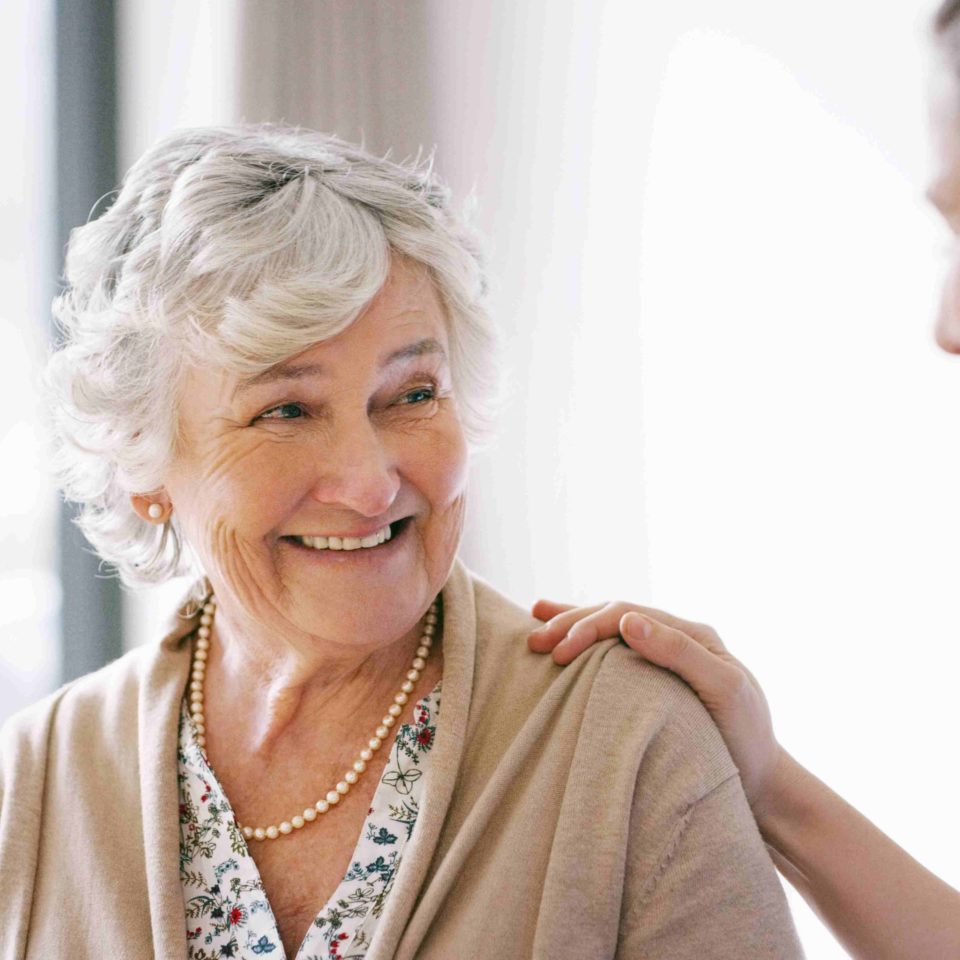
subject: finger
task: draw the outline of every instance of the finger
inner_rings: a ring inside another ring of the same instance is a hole
[[[532,607],[532,615],[543,622],[528,633],[528,648],[532,651],[538,653],[549,653],[564,635],[563,631],[551,627],[551,623],[554,618],[574,608],[568,605],[556,603],[548,600],[540,599]]]
[[[634,611],[691,637],[709,651],[718,655],[727,653],[726,647],[714,629],[708,625],[682,619],[659,609],[618,601],[587,607],[571,607],[546,601],[538,601],[542,604],[564,611],[553,616],[544,624],[532,631],[528,639],[528,646],[533,652],[544,653],[554,650],[554,660],[559,664],[569,664],[593,643],[619,635],[620,620],[627,612]]]
[[[728,652],[722,640],[715,630],[709,625],[680,618],[659,609],[632,604],[623,604],[623,613],[634,612],[681,632],[694,639],[712,653],[719,654]]]
[[[532,631],[528,638],[528,645],[534,652],[549,652],[561,641],[576,622],[602,608],[603,604],[590,607],[571,607],[553,617],[546,623]]]
[[[620,620],[627,611],[631,609],[631,605],[620,602],[612,602],[579,619],[571,625],[567,633],[554,648],[553,657],[558,664],[568,664],[596,642],[620,636]]]
[[[620,621],[625,614],[631,611],[644,611],[652,609],[621,601],[614,601],[592,608],[578,608],[564,615],[554,618],[549,625],[551,636],[565,628],[567,632],[555,648],[555,659],[559,663],[569,663],[595,642],[620,636]],[[712,628],[683,621],[661,611],[655,611],[663,621],[670,620],[670,625],[680,630],[679,623],[689,628],[686,632],[691,632],[695,627],[712,633]],[[703,642],[708,638],[697,635],[698,640]]]
[[[634,611],[682,632],[693,638],[713,653],[721,654],[727,652],[723,642],[715,630],[707,624],[686,620],[659,609],[621,601],[614,601],[609,603],[586,607],[574,608],[553,618],[549,623],[539,629],[553,637],[561,630],[568,632],[572,629],[574,624],[597,611],[607,608],[618,611],[616,628],[606,624],[595,639],[604,639],[619,634],[619,619],[628,612]]]
[[[561,639],[577,621],[601,608],[602,604],[586,607],[579,607],[560,605],[562,609],[548,620],[532,631],[532,633]]]
[[[573,605],[564,604],[542,598],[535,602],[532,608],[532,612],[533,616],[542,621],[547,621],[562,613],[573,609]]]
[[[740,679],[740,672],[734,664],[720,657],[688,634],[642,614],[633,611],[624,615],[620,624],[620,632],[626,642],[648,660],[677,674],[691,686],[704,702],[715,702]]]
[[[554,649],[556,645],[566,637],[568,629],[581,618],[590,614],[595,608],[586,608],[568,607],[528,634],[528,646],[531,651],[539,653],[548,653]]]

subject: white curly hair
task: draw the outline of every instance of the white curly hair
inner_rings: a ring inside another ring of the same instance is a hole
[[[466,436],[474,447],[489,433],[496,398],[496,337],[484,304],[486,281],[477,237],[451,207],[449,194],[428,163],[400,164],[371,155],[332,136],[297,129],[258,125],[185,130],[153,146],[129,171],[114,202],[102,216],[72,231],[66,259],[67,290],[53,302],[62,338],[45,371],[55,446],[55,471],[66,498],[80,504],[76,521],[101,557],[116,568],[125,584],[157,583],[182,573],[200,573],[173,515],[163,526],[143,522],[133,509],[129,497],[158,490],[176,449],[178,400],[182,373],[190,362],[217,363],[241,376],[256,374],[342,331],[365,309],[385,281],[393,252],[424,266],[446,311],[453,389]]]

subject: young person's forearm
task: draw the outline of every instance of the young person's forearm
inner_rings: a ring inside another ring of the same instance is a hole
[[[753,810],[778,869],[808,902],[850,954],[859,960],[953,960],[960,957],[960,894],[921,865],[868,820],[783,751],[775,782],[765,802]]]

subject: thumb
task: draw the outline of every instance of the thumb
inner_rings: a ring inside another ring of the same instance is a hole
[[[652,663],[670,670],[686,681],[702,699],[713,699],[716,693],[722,690],[727,679],[726,674],[732,666],[713,654],[697,641],[682,631],[665,625],[636,612],[630,612],[621,617],[620,632],[627,644]]]

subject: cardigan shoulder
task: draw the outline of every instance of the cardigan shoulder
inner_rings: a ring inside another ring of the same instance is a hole
[[[137,681],[146,653],[136,650],[98,671],[71,682],[8,718],[0,729],[0,864],[0,899],[9,922],[0,925],[0,956],[20,957],[26,952],[40,863],[42,840],[50,822],[45,814],[51,803],[66,803],[90,793],[111,762],[129,762],[136,747],[136,721]],[[104,738],[120,750],[103,750]]]
[[[663,783],[669,780],[677,812],[682,811],[738,772],[716,725],[694,691],[675,674],[650,663],[619,638],[596,643],[568,666],[557,666],[549,655],[529,651],[527,634],[540,623],[532,615],[479,578],[473,577],[477,627],[477,668],[472,710],[478,716],[499,716],[518,729],[526,716],[554,705],[554,734],[563,728],[583,742],[595,740],[598,748],[618,755],[624,763],[643,761],[645,779]],[[483,735],[478,722],[475,734]]]
[[[7,718],[0,729],[0,746],[4,757],[16,755],[25,750],[24,757],[37,754],[39,745],[49,733],[75,731],[79,736],[92,731],[91,727],[106,727],[129,718],[144,685],[182,666],[183,641],[196,625],[197,603],[192,599],[202,587],[193,585],[168,618],[162,640],[136,647],[103,667],[66,683],[40,700]]]
[[[503,955],[542,958],[569,955],[572,942],[583,955],[683,957],[799,956],[781,890],[746,803],[735,767],[717,728],[696,695],[678,677],[647,662],[617,638],[597,643],[565,668],[528,649],[527,637],[537,620],[480,579],[474,576],[459,594],[449,639],[469,620],[476,658],[467,690],[444,682],[444,708],[468,710],[465,727],[450,731],[463,744],[451,800],[416,909],[396,958]],[[723,947],[689,945],[723,927]],[[753,937],[763,938],[765,953],[751,953]],[[444,721],[441,715],[436,748],[444,743]]]
[[[67,683],[35,703],[9,717],[0,729],[0,842],[9,837],[13,822],[30,823],[57,795],[96,796],[99,788],[110,783],[117,785],[128,801],[135,802],[136,780],[128,775],[140,767],[139,747],[145,689],[158,672],[168,672],[177,655],[154,645],[148,645],[131,651],[102,668]],[[118,793],[114,802],[123,801]]]
[[[12,715],[3,724],[0,743],[4,757],[39,757],[41,745],[45,738],[100,736],[117,725],[127,728],[127,722],[134,717],[141,684],[146,673],[157,656],[157,650],[147,646],[134,649],[103,667],[69,682],[35,703]]]
[[[0,890],[0,901],[10,908],[11,924],[0,924],[0,957],[61,955],[61,944],[70,941],[73,956],[125,955],[149,954],[151,911],[142,910],[148,888],[147,869],[153,858],[169,858],[151,832],[160,829],[176,845],[175,742],[173,733],[188,667],[189,651],[155,643],[136,648],[101,669],[77,679],[8,719],[0,732]],[[110,903],[115,923],[108,936],[99,926],[81,927],[53,906],[69,896],[79,914],[96,915]],[[98,869],[106,861],[126,864],[122,871]],[[142,945],[130,954],[114,948],[122,942]],[[159,870],[164,878],[168,872],[165,859]],[[141,891],[142,897],[127,895],[121,891]]]
[[[5,756],[37,756],[39,744],[47,737],[69,737],[104,736],[106,745],[116,747],[129,740],[136,724],[137,703],[147,689],[163,685],[170,677],[185,672],[185,639],[196,626],[197,604],[192,599],[200,588],[195,584],[168,617],[161,640],[136,647],[99,669],[72,680],[33,704],[8,717],[0,729],[0,748]]]

